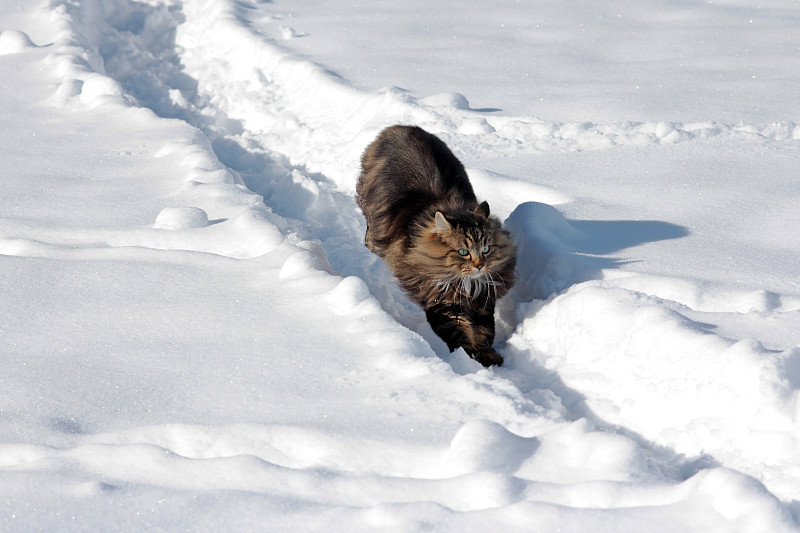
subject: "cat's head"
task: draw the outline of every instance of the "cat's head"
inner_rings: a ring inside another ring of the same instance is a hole
[[[460,284],[470,293],[477,295],[481,287],[496,283],[505,283],[501,276],[509,276],[515,262],[515,248],[508,233],[502,229],[500,222],[490,215],[488,203],[484,202],[471,211],[462,209],[450,211],[436,211],[431,219],[427,223],[417,244],[417,251],[427,256],[429,264],[436,264],[438,282],[447,285],[451,283]]]

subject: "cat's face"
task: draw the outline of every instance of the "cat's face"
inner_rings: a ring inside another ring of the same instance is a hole
[[[515,250],[506,232],[501,229],[500,223],[477,212],[473,213],[465,212],[450,217],[436,211],[435,217],[423,233],[421,241],[415,248],[425,259],[426,268],[435,282],[444,289],[458,288],[471,297],[475,297],[485,288],[491,288],[494,284],[503,284],[503,279],[497,275],[514,259]]]

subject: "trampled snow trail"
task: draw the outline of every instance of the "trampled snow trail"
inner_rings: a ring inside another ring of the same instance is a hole
[[[185,175],[171,181],[174,207],[161,210],[152,227],[117,231],[14,227],[14,238],[0,240],[3,255],[75,263],[78,276],[93,277],[93,264],[111,264],[115,275],[134,278],[135,262],[161,266],[186,304],[198,278],[208,308],[196,312],[197,322],[214,326],[214,314],[245,319],[224,333],[204,332],[203,355],[173,363],[209,397],[237,379],[251,404],[239,406],[235,393],[195,404],[158,400],[186,412],[183,419],[161,411],[148,426],[144,412],[126,425],[113,420],[92,433],[65,418],[53,426],[74,437],[52,444],[2,445],[3,464],[18,473],[28,465],[52,465],[74,496],[92,498],[138,486],[118,497],[131,521],[137,499],[160,498],[185,508],[200,490],[215,489],[216,506],[241,515],[240,530],[252,529],[266,516],[274,529],[420,530],[434,523],[452,531],[516,530],[654,530],[795,531],[785,508],[755,480],[716,464],[755,476],[787,502],[800,496],[796,411],[800,349],[767,350],[754,340],[735,341],[709,331],[703,317],[754,311],[767,320],[797,320],[799,294],[721,288],[613,267],[624,260],[610,253],[642,242],[642,227],[652,241],[685,237],[685,227],[653,221],[616,225],[613,240],[592,221],[570,221],[552,207],[575,199],[553,187],[477,168],[470,175],[514,231],[521,244],[521,282],[505,312],[507,368],[484,371],[462,353],[450,355],[390,279],[386,270],[362,245],[363,223],[351,196],[361,151],[380,129],[395,122],[416,123],[440,135],[459,153],[484,158],[707,142],[786,142],[800,138],[800,127],[792,122],[761,126],[708,123],[556,123],[473,111],[459,94],[445,94],[419,100],[399,90],[360,92],[318,65],[292,55],[253,30],[259,6],[227,1],[51,1],[47,8],[62,31],[46,61],[61,79],[50,103],[75,112],[123,116],[145,128],[158,122],[132,102],[199,128],[169,121],[173,141],[163,142],[156,159]],[[226,342],[251,335],[283,357],[265,361],[239,354],[235,371],[224,369]],[[34,494],[27,489],[9,502],[18,506]],[[197,347],[188,338],[178,342],[187,351]],[[92,505],[79,505],[80,513],[92,515]]]
[[[388,295],[387,286],[393,287],[380,264],[367,273],[363,265],[376,262],[360,245],[364,229],[347,193],[352,191],[361,150],[381,128],[393,123],[415,123],[441,135],[460,153],[514,155],[556,150],[602,150],[613,146],[689,142],[718,136],[766,138],[778,141],[800,139],[800,127],[791,122],[764,126],[693,123],[550,124],[530,118],[493,116],[470,110],[457,95],[446,95],[421,101],[394,90],[369,95],[354,89],[319,66],[294,58],[250,29],[247,20],[254,15],[243,5],[223,2],[185,3],[185,22],[178,27],[176,38],[185,72],[197,80],[200,98],[211,103],[208,113],[216,117],[211,135],[218,135],[218,152],[224,161],[241,171],[252,190],[264,193],[267,203],[282,215],[300,219],[309,232],[305,237],[320,240],[337,271],[362,277],[390,312],[403,323],[423,332],[421,316],[407,317],[414,309],[394,303],[405,299],[395,291]],[[579,368],[600,368],[599,361],[605,361],[607,377],[618,375],[617,367],[634,368],[642,354],[654,357],[659,341],[618,349],[619,341],[634,335],[659,338],[668,334],[679,340],[663,356],[679,377],[707,360],[709,372],[722,361],[731,366],[718,384],[704,384],[708,400],[699,399],[692,385],[676,388],[665,375],[650,379],[638,373],[623,377],[601,391],[602,401],[621,406],[636,398],[638,408],[600,415],[690,456],[706,452],[729,464],[756,474],[778,455],[780,467],[773,473],[779,486],[800,478],[800,471],[791,466],[800,449],[797,439],[769,445],[772,430],[784,435],[797,435],[794,415],[797,384],[794,367],[800,359],[797,349],[774,355],[754,341],[733,342],[716,336],[703,340],[702,326],[684,316],[682,307],[699,308],[690,295],[663,291],[671,282],[644,277],[605,284],[616,288],[601,289],[587,301],[596,307],[590,325],[562,323],[583,319],[574,310],[556,311],[557,326],[539,324],[549,312],[534,313],[512,342],[522,338],[523,349],[537,348],[533,359],[543,363],[595,351]],[[529,211],[518,211],[513,219],[517,233],[532,244],[527,257],[557,256],[557,260],[543,268],[530,265],[522,277],[537,283],[540,290],[517,295],[523,302],[533,296],[543,299],[586,278],[579,260],[564,259],[560,247],[569,247],[576,236],[547,228],[568,222],[533,206]],[[626,324],[626,317],[652,308],[658,318],[648,319],[640,335],[634,325],[626,325],[604,336],[588,337],[586,347],[565,346],[542,337],[563,329],[584,331],[607,328],[605,320]],[[266,176],[261,168],[241,164],[241,149],[250,154],[269,153],[274,162],[286,157],[290,166],[281,172],[292,177],[292,185],[312,190],[308,203],[275,187],[275,165]],[[519,187],[506,213],[524,200],[548,202],[559,201],[557,192],[493,175],[491,188]],[[742,308],[712,307],[715,312],[777,311],[796,315],[796,295],[789,295],[786,302],[759,304],[759,293],[744,293],[734,298],[743,300]],[[705,429],[704,420],[713,420],[728,438],[713,441],[698,435],[669,436],[695,424]],[[665,399],[682,403],[672,417],[662,414],[654,424],[651,413],[671,411]],[[561,297],[587,307],[580,292]],[[668,299],[665,305],[656,300],[644,302],[640,293]],[[226,130],[226,121],[236,121],[242,132]],[[681,236],[680,229],[667,229],[667,239]],[[502,209],[504,198],[488,198]],[[761,375],[760,382],[749,382],[753,372]],[[643,383],[642,390],[631,390],[629,384]],[[549,248],[542,238],[546,236],[554,241]],[[771,422],[759,431],[764,416]],[[602,342],[607,348],[595,350],[596,342]],[[734,395],[726,393],[733,386],[740,390]],[[607,313],[620,305],[619,315]],[[473,172],[480,190],[480,173]],[[751,432],[764,436],[747,439]],[[699,400],[703,408],[690,407]]]

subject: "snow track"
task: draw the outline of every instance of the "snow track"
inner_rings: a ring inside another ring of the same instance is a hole
[[[1,423],[0,486],[9,495],[3,517],[13,532],[58,525],[70,513],[76,531],[88,524],[98,530],[125,524],[132,529],[274,530],[509,531],[797,531],[786,504],[800,498],[799,431],[800,346],[796,335],[762,333],[776,322],[785,333],[800,323],[800,292],[782,277],[762,287],[713,284],[706,273],[680,278],[630,265],[621,251],[684,238],[692,233],[683,225],[655,220],[570,220],[553,205],[604,209],[589,180],[581,196],[544,178],[534,182],[512,164],[595,151],[600,162],[647,147],[710,146],[709,154],[748,144],[797,156],[800,125],[791,121],[764,125],[660,122],[558,123],[476,110],[457,92],[417,98],[399,88],[359,91],[325,67],[295,55],[256,30],[264,6],[226,0],[52,0],[35,14],[55,41],[40,49],[21,31],[0,34],[0,50],[28,75],[43,65],[50,77],[36,85],[56,119],[32,105],[31,115],[61,126],[72,143],[112,176],[75,180],[74,197],[104,197],[120,208],[72,215],[50,209],[54,221],[35,217],[4,218],[0,241],[8,301],[24,310],[5,334],[11,335],[8,382],[19,403]],[[352,197],[361,152],[383,126],[412,122],[440,135],[467,161],[475,187],[503,218],[520,243],[520,282],[499,316],[506,367],[484,370],[461,351],[450,354],[362,242],[364,226]],[[45,322],[63,346],[32,345],[20,324]],[[50,293],[29,294],[30,274],[54,281]],[[788,206],[797,195],[786,166],[778,167]],[[51,383],[59,372],[71,377],[68,387]],[[65,168],[91,166],[62,155]],[[511,170],[490,164],[501,153]],[[55,196],[38,200],[40,205],[61,205]],[[106,138],[90,130],[102,123]],[[87,304],[77,312],[71,298]]]

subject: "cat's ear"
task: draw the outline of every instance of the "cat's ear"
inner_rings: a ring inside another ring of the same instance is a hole
[[[447,233],[453,230],[451,225],[440,211],[435,212],[434,228],[434,232],[439,233]]]
[[[474,213],[481,215],[488,218],[490,214],[490,210],[488,202],[485,201],[480,204],[474,209]]]

